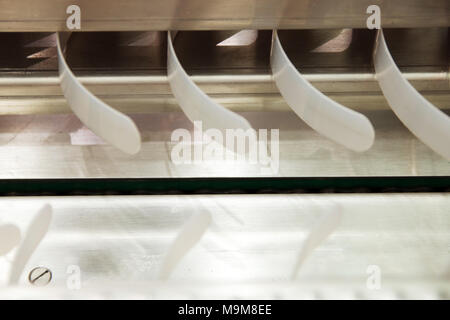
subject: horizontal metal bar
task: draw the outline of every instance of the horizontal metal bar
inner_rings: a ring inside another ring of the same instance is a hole
[[[257,90],[257,87],[263,86],[273,82],[271,74],[239,75],[223,74],[225,75],[193,75],[191,77],[195,83],[207,90],[210,83],[211,87],[209,93],[232,93],[224,88],[225,84],[228,88],[236,90],[238,87],[242,87],[243,93]],[[93,87],[98,86],[120,86],[112,88],[111,93],[122,94],[124,92],[129,92],[129,87],[118,92],[116,90],[128,85],[136,88],[136,86],[155,85],[156,90],[155,93],[163,94],[168,92],[168,84],[166,76],[151,75],[149,76],[144,75],[124,76],[117,75],[89,76],[82,75],[77,78],[85,85]],[[335,91],[340,91],[351,84],[354,91],[381,91],[376,85],[375,73],[328,73],[326,74],[302,74],[308,81],[317,85],[322,85],[321,90],[328,92],[332,91],[332,85],[337,86]],[[413,73],[404,73],[404,77],[420,90],[447,90],[450,79],[450,72],[425,72],[419,73],[415,72]],[[19,76],[8,76],[0,77],[0,90],[9,87],[8,89],[24,87],[38,87],[42,88],[46,86],[53,87],[59,86],[59,79],[57,75],[47,76],[17,75]],[[30,91],[28,89],[18,94],[25,95]],[[278,91],[275,86],[271,86],[271,92]],[[265,87],[259,92],[267,92],[267,87]],[[142,90],[141,86],[135,90]],[[253,84],[253,89],[248,87]],[[164,90],[159,86],[164,85]],[[136,91],[136,93],[145,93],[141,92]],[[0,94],[4,94],[1,90]]]
[[[425,192],[445,192],[450,190],[450,177],[429,177],[329,177],[277,178],[180,178],[160,179],[156,178],[140,179],[112,179],[108,178],[96,179],[0,179],[0,196],[18,195],[23,196],[46,195],[78,195],[117,194],[125,195],[138,194],[211,194],[224,193],[228,194],[257,193],[271,194],[276,193],[308,193],[327,192],[348,193]]]
[[[111,75],[109,76],[80,76],[79,80],[95,94],[121,111],[144,113],[179,110],[178,104],[173,97],[166,76],[125,76]],[[228,108],[234,111],[287,111],[289,108],[279,93],[273,82],[271,74],[257,74],[255,75],[199,75],[191,77],[202,90]],[[60,89],[58,77],[54,75],[50,76],[29,76],[20,75],[0,78],[0,114],[29,114],[66,113],[70,111]],[[382,94],[374,75],[369,73],[349,73],[345,74],[305,74],[305,78],[321,91],[333,99],[354,109],[361,110],[377,110],[389,108]],[[432,103],[442,109],[450,108],[450,77],[448,72],[405,73],[405,78]]]
[[[82,0],[75,1],[69,0],[58,1],[44,0],[0,0],[0,31],[67,31],[66,22],[67,16],[66,9],[69,5],[78,4],[81,9],[81,31],[179,30],[260,29],[308,29],[349,27],[354,28],[365,28],[368,15],[365,10],[371,5],[379,5],[381,10],[381,22],[383,27],[399,28],[404,27],[425,27],[450,26],[450,7],[447,0],[346,0],[339,1],[329,0],[317,0],[313,2],[306,0],[230,0],[226,1],[218,0],[165,0],[117,0],[113,2],[105,0],[90,1]]]

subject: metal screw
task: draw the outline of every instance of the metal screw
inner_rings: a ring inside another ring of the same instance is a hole
[[[52,278],[52,274],[50,270],[48,268],[44,267],[36,267],[30,271],[29,276],[28,278],[30,283],[36,286],[44,286],[48,284],[51,280]]]

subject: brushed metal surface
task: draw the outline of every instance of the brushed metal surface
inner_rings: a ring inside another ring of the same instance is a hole
[[[178,105],[170,90],[166,77],[158,75],[119,75],[83,75],[78,77],[81,83],[97,96],[121,112],[134,113],[148,113],[180,110]],[[199,87],[218,102],[233,111],[288,111],[289,107],[281,96],[269,74],[238,75],[230,74],[221,75],[196,75],[191,77]],[[70,113],[70,109],[62,94],[57,77],[53,75],[43,76],[38,74],[33,76],[21,75],[11,75],[0,77],[0,115],[43,114]],[[324,73],[322,74],[305,74],[305,79],[309,81],[318,89],[332,99],[356,110],[388,110],[389,106],[380,89],[373,73]],[[409,72],[402,74],[423,96],[440,109],[450,109],[450,72]]]
[[[162,75],[166,74],[166,32],[148,31],[140,32],[73,32],[69,40],[66,55],[67,61],[77,75],[115,73],[127,74]],[[190,75],[251,74],[260,74],[269,73],[270,54],[272,30],[258,30],[250,42],[243,34],[239,35],[239,30],[220,31],[179,31],[174,46],[181,63]],[[312,30],[282,30],[278,32],[283,45],[293,64],[307,73],[350,73],[373,72],[372,54],[377,30],[340,28]],[[397,64],[403,72],[411,72],[448,71],[450,52],[448,45],[448,28],[415,28],[405,29],[385,29],[386,41]],[[0,71],[15,73],[37,71],[57,72],[56,38],[54,33],[0,33],[0,40],[2,47],[0,54]],[[236,37],[233,44],[221,45],[232,37]]]
[[[217,0],[168,0],[164,1],[154,0],[118,0],[113,2],[104,0],[92,1],[80,0],[76,1],[68,0],[57,1],[41,0],[0,0],[0,31],[66,31],[66,8],[74,3],[81,7],[82,31],[155,30],[207,30],[255,28],[253,29],[320,28],[347,27],[366,27],[366,9],[371,5],[379,5],[382,13],[382,27],[449,26],[449,5],[447,0],[401,0],[346,0],[342,1],[324,0],[311,1],[307,0],[231,0],[227,1]]]
[[[0,117],[0,159],[3,169],[0,173],[0,178],[50,178],[115,177],[241,177],[264,176],[260,165],[241,160],[230,163],[226,160],[208,161],[202,163],[178,164],[172,162],[171,153],[176,143],[171,141],[171,135],[174,129],[185,128],[192,132],[193,128],[192,124],[182,112],[164,112],[148,114],[130,114],[142,134],[142,147],[140,152],[133,156],[125,155],[104,143],[78,121],[74,114],[42,115],[7,115]],[[248,112],[242,113],[255,129],[279,129],[279,170],[276,176],[450,176],[450,163],[435,153],[415,138],[400,122],[391,110],[374,110],[363,112],[373,123],[376,134],[374,146],[366,152],[359,154],[348,150],[318,135],[291,112],[276,111]]]
[[[450,197],[448,193],[419,194],[314,195],[272,195],[152,196],[30,197],[20,198],[8,197],[0,199],[1,220],[26,228],[36,209],[48,202],[53,207],[54,215],[49,231],[29,261],[21,278],[21,288],[1,287],[0,294],[2,298],[32,297],[169,298],[183,297],[196,298],[364,298],[415,298],[448,299],[450,292],[450,221],[449,216]],[[211,213],[212,223],[198,244],[184,257],[166,283],[154,281],[165,253],[186,221],[194,214],[200,212]],[[296,282],[288,281],[302,245],[309,232],[336,203],[342,208],[342,220],[333,233],[316,248],[300,270]],[[53,279],[48,290],[34,290],[27,280],[27,272],[36,266],[45,266],[53,271]],[[368,277],[367,268],[374,265],[381,269],[381,290],[370,290],[366,285]],[[81,290],[70,290],[67,286],[69,277],[68,266],[77,265],[81,271]],[[0,258],[1,280],[7,275],[8,259]]]

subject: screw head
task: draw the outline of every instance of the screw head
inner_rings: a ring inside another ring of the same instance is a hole
[[[51,272],[48,268],[44,267],[35,267],[35,268],[31,270],[28,277],[29,281],[32,285],[39,286],[44,286],[51,282],[52,277],[52,273]]]

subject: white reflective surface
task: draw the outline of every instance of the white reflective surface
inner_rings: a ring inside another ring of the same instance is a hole
[[[46,202],[52,204],[54,216],[48,233],[26,266],[18,288],[1,287],[0,297],[70,297],[125,298],[140,297],[175,298],[179,297],[202,298],[238,297],[243,298],[333,298],[449,298],[450,258],[449,247],[450,239],[449,194],[421,194],[333,195],[256,195],[77,197],[33,197],[0,199],[0,211],[5,222],[16,224],[23,230],[29,225],[34,210]],[[157,281],[158,273],[168,250],[188,219],[198,213],[211,213],[211,223],[202,237],[181,259],[165,284]],[[307,237],[314,226],[335,207],[336,202],[342,209],[342,219],[333,232],[316,247],[302,265],[294,282],[289,279]],[[27,273],[37,265],[50,268],[53,273],[52,283],[46,288],[33,288],[26,280]],[[68,290],[67,282],[71,275],[67,273],[69,266],[79,266],[81,273],[81,290]],[[373,291],[367,287],[369,266],[377,266],[381,272],[381,288]],[[13,252],[0,260],[1,275],[4,281]]]
[[[46,235],[52,219],[52,208],[46,203],[39,211],[35,213],[30,224],[25,232],[22,240],[16,249],[16,251],[11,266],[8,283],[11,285],[15,285],[19,280],[27,263],[34,252]]]
[[[128,155],[108,144],[99,143],[97,137],[86,129],[74,114],[7,116],[0,117],[0,159],[2,166],[0,178],[34,178],[133,177],[242,177],[261,176],[260,166],[250,164],[246,161],[237,161],[233,163],[219,161],[175,165],[171,159],[171,152],[178,142],[171,142],[171,133],[178,128],[187,128],[193,137],[193,125],[182,112],[135,114],[131,116],[138,126],[143,140],[141,151],[135,155]],[[374,124],[377,134],[373,148],[363,153],[356,153],[320,135],[305,124],[292,112],[250,112],[244,113],[255,129],[264,128],[279,128],[279,176],[427,176],[450,176],[450,163],[421,142],[402,124],[391,110],[381,110],[366,113]],[[189,145],[193,150],[194,142]]]

